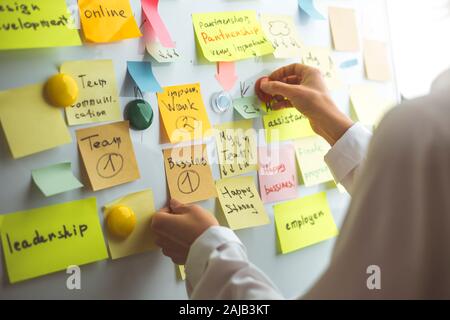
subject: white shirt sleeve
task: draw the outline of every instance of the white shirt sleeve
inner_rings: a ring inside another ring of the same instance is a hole
[[[344,134],[333,146],[326,155],[324,159],[331,171],[336,182],[342,184],[351,195],[354,181],[361,170],[362,165],[366,156],[367,149],[372,135],[372,133],[364,127],[361,123],[357,122],[350,128]]]
[[[186,287],[190,299],[283,299],[281,293],[266,275],[249,261],[244,246],[234,232],[228,228],[216,226],[208,229],[192,244],[186,262]],[[325,156],[325,160],[336,180],[340,183],[351,193],[353,182],[365,157],[366,150],[372,134],[360,124],[356,123],[338,140]]]
[[[245,300],[254,299],[283,299],[281,293],[265,274],[248,260],[245,248],[239,239],[231,229],[217,226],[218,227],[212,227],[205,231],[191,246],[186,263],[186,286],[188,294],[191,299],[241,299]]]

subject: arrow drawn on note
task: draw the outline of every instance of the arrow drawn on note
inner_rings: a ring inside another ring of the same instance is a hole
[[[217,62],[217,73],[215,76],[217,80],[222,87],[225,91],[230,91],[233,87],[238,79],[236,75],[235,63],[233,62]]]

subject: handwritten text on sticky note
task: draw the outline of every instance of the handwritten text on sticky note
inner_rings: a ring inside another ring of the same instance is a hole
[[[46,0],[24,1],[19,2],[15,0],[2,0],[0,4],[0,50],[7,49],[37,48],[81,45],[81,41],[67,8],[66,4],[64,0]]]
[[[300,139],[294,142],[298,161],[304,184],[307,186],[315,185],[333,180],[333,177],[327,165],[324,160],[324,157],[330,148],[329,144],[320,136],[313,136]]]
[[[287,15],[271,15],[265,14],[261,16],[261,24],[266,35],[270,40],[275,50],[273,54],[277,58],[290,58],[295,57],[300,58],[301,54],[302,45],[295,27],[292,17]]]
[[[256,188],[253,177],[249,176],[236,177],[228,178],[216,181],[216,185],[219,201],[228,224],[230,228],[234,230],[239,229],[267,224],[270,222]]]
[[[295,165],[295,153],[292,145],[283,145],[278,148],[268,146],[258,148],[258,154],[259,168],[258,173],[261,196],[264,203],[280,201],[295,198],[297,195],[297,177]]]
[[[252,120],[242,120],[240,121],[226,123],[216,126],[216,141],[221,177],[227,177],[239,175],[247,172],[254,171],[257,169],[256,133],[254,129]]]
[[[341,88],[342,84],[338,75],[336,66],[331,55],[331,51],[327,48],[317,47],[305,47],[304,50],[303,59],[303,63],[309,66],[316,68],[320,70],[323,77],[329,90],[337,90]]]
[[[226,12],[204,13],[197,13],[192,15],[193,24],[197,39],[204,56],[208,60],[212,62],[223,61],[232,61],[270,54],[274,50],[270,41],[266,38],[256,17],[255,11],[247,11]]]
[[[110,124],[81,129],[76,131],[78,146],[93,190],[95,191],[136,180],[140,177],[132,143],[130,138],[128,121],[123,121]]]
[[[195,145],[191,146],[169,149],[164,149],[164,161],[168,185],[171,197],[176,199],[184,203],[190,203],[208,199],[216,196],[213,178],[206,151],[206,145]]]
[[[82,60],[66,62],[61,65],[61,72],[70,75],[76,80],[79,90],[79,95],[77,100],[72,106],[65,108],[67,118],[69,125],[75,125],[98,122],[121,120],[121,115],[120,111],[114,67],[112,60]]]
[[[157,94],[159,109],[167,135],[171,143],[183,141],[189,141],[195,139],[201,139],[211,127],[202,98],[199,83],[173,86],[163,87],[163,92]]]
[[[275,141],[281,141],[295,139],[303,137],[310,136],[315,134],[311,127],[307,118],[294,108],[286,108],[281,110],[271,111],[266,115],[263,116],[263,121],[266,132],[266,141],[269,143]]]
[[[276,205],[274,207],[274,214],[277,233],[282,253],[287,253],[328,239],[337,235],[338,231],[336,226],[327,201],[326,192],[316,194]]]
[[[108,256],[98,216],[95,197],[35,209],[8,214],[4,216],[1,232],[2,245],[7,269],[10,282],[13,283],[58,271],[64,270],[71,265],[80,265],[106,259]]]
[[[142,36],[131,9],[129,0],[79,0],[78,4],[80,12],[80,18],[85,38],[90,42],[101,43],[112,42],[130,38],[136,38]]]
[[[251,119],[256,118],[261,116],[261,103],[257,97],[255,96],[249,96],[247,97],[243,97],[235,99],[233,99],[233,106],[236,111],[245,119]]]

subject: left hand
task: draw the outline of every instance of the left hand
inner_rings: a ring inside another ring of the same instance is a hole
[[[189,205],[183,204],[172,198],[168,207],[163,208],[154,214],[152,218],[151,227],[156,237],[155,242],[162,250],[163,254],[171,258],[175,264],[184,265],[188,255],[190,247],[195,240],[205,231],[212,226],[219,225],[215,217],[210,213],[198,205]]]

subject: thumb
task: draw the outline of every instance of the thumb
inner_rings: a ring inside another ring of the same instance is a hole
[[[188,205],[184,204],[177,200],[173,198],[171,199],[170,200],[170,208],[173,213],[182,213],[188,211],[190,207],[190,205]]]

